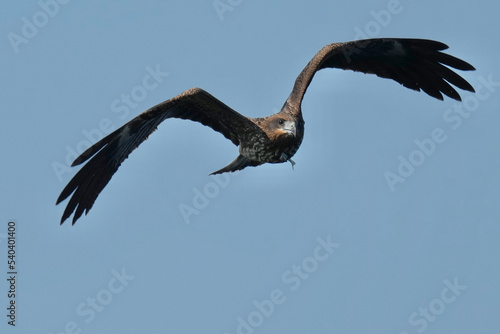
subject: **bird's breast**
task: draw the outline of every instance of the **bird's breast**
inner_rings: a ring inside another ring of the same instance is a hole
[[[241,143],[240,148],[240,154],[253,161],[256,161],[262,163],[279,163],[284,162],[281,154],[285,153],[290,158],[296,153],[301,143],[302,139],[294,136],[287,136],[278,140],[272,141],[267,138],[259,136],[254,136],[249,141]]]

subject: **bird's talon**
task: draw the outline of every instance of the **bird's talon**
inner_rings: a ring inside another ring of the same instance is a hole
[[[289,159],[287,154],[283,152],[281,155],[281,159],[284,161],[286,161],[290,162],[292,166],[292,170],[294,170],[294,165],[296,164],[290,157]]]

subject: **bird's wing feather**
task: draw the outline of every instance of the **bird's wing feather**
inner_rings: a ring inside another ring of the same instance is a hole
[[[254,132],[259,129],[250,119],[236,112],[202,89],[193,88],[171,99],[154,106],[104,138],[85,151],[73,162],[72,166],[76,166],[90,159],[71,180],[63,190],[57,201],[56,205],[73,194],[62,216],[61,224],[75,211],[73,219],[73,225],[83,212],[88,213],[99,194],[106,185],[122,163],[134,149],[138,147],[154,131],[161,122],[168,118],[177,118],[195,121],[207,126],[221,133],[236,145],[240,144],[240,138],[248,133]]]
[[[446,66],[462,70],[474,70],[473,66],[462,60],[439,51],[449,48],[444,44],[436,41],[421,39],[400,39],[382,38],[330,44],[322,48],[312,59],[297,78],[292,92],[286,102],[295,109],[299,109],[304,95],[315,73],[319,70],[326,68],[337,68],[366,73],[375,74],[380,77],[392,79],[406,87],[417,91],[421,90],[438,99],[443,100],[442,93],[456,100],[461,100],[460,96],[450,83],[461,89],[474,92],[473,87],[465,80]]]

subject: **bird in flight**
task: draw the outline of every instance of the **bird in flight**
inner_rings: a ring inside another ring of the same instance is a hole
[[[72,164],[74,167],[88,161],[69,182],[58,197],[56,205],[71,196],[61,220],[61,224],[74,212],[72,224],[89,211],[100,193],[129,154],[152,134],[161,122],[169,118],[178,118],[198,122],[220,133],[239,148],[239,154],[235,160],[228,165],[212,173],[216,174],[237,171],[249,166],[257,166],[267,163],[278,163],[289,162],[294,165],[292,158],[297,151],[302,141],[304,133],[304,121],[302,116],[301,103],[308,86],[317,71],[327,68],[335,68],[373,74],[383,78],[393,79],[406,87],[417,91],[421,90],[435,98],[443,101],[443,94],[461,102],[461,97],[450,84],[467,91],[474,92],[473,88],[466,80],[450,69],[474,70],[473,66],[462,60],[442,52],[449,47],[441,42],[429,40],[415,39],[378,38],[339,43],[333,43],[325,46],[316,54],[298,76],[292,91],[279,112],[268,117],[252,118],[240,114],[201,88],[192,88],[145,111],[83,152]]]

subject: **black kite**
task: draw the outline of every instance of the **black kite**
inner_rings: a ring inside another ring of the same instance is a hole
[[[88,213],[100,193],[128,155],[153,133],[159,124],[169,118],[179,118],[198,122],[222,134],[239,148],[239,155],[233,162],[212,174],[237,171],[249,166],[258,166],[265,163],[280,163],[288,161],[294,164],[291,158],[297,151],[302,141],[304,133],[304,122],[301,110],[301,102],[308,86],[317,71],[326,68],[336,68],[374,74],[380,77],[392,79],[406,87],[418,91],[422,90],[432,97],[443,100],[443,94],[460,101],[461,97],[450,84],[467,91],[474,92],[473,87],[465,80],[448,67],[463,70],[474,70],[473,66],[457,58],[439,51],[449,48],[444,44],[436,41],[417,39],[395,39],[383,38],[329,44],[322,48],[311,60],[296,79],[292,92],[278,113],[264,118],[252,118],[241,115],[205,91],[199,88],[192,88],[147,110],[98,142],[84,152],[73,162],[72,167],[89,160],[71,180],[63,190],[58,199],[56,205],[71,196],[61,220],[61,224],[75,211],[72,224],[84,213]]]

